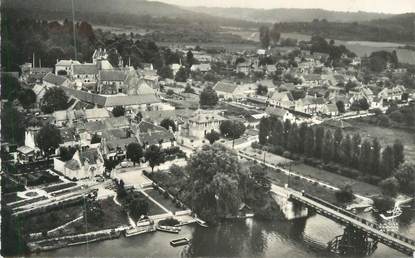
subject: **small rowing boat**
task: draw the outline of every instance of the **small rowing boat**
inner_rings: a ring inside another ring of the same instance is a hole
[[[173,226],[169,226],[157,225],[156,228],[159,231],[170,233],[173,233],[178,234],[180,232],[181,228],[179,227]]]
[[[170,241],[170,245],[174,247],[185,245],[189,244],[190,242],[190,240],[186,238],[179,238],[181,239],[177,239]]]

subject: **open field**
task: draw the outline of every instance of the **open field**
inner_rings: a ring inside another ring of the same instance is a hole
[[[364,122],[351,119],[346,122],[351,123],[354,129],[345,130],[345,133],[359,133],[362,137],[370,139],[377,137],[380,142],[382,146],[391,145],[393,144],[395,140],[400,140],[404,146],[405,157],[407,161],[411,161],[415,162],[415,132],[405,130],[401,129],[381,127]]]

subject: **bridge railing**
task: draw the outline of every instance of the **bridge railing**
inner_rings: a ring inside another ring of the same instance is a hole
[[[372,228],[383,232],[384,233],[411,245],[415,247],[415,241],[395,232],[387,231],[383,231],[380,226],[366,219],[360,217],[353,213],[346,210],[321,199],[313,196],[303,192],[303,196],[314,201],[332,209],[340,213],[356,220]],[[295,198],[293,199],[297,199],[302,202],[306,201],[299,198],[294,195],[290,195]]]

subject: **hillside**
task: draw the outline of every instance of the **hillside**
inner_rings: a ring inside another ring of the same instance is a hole
[[[187,9],[192,11],[204,13],[227,18],[234,18],[251,21],[260,22],[268,22],[272,23],[279,22],[309,22],[315,19],[325,19],[334,22],[359,22],[392,17],[393,15],[389,14],[362,12],[342,12],[319,9],[288,9],[284,8],[270,9],[237,8],[224,8],[214,7],[210,8],[204,7],[192,7]]]

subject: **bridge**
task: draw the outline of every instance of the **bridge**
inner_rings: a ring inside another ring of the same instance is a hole
[[[362,218],[350,212],[325,201],[307,194],[298,192],[293,190],[290,190],[289,200],[299,203],[314,210],[319,214],[335,221],[339,223],[353,228],[363,233],[367,237],[375,241],[375,247],[377,242],[379,242],[391,248],[411,256],[415,253],[415,241],[397,233],[384,230],[377,224]],[[274,186],[272,190],[276,190]]]

